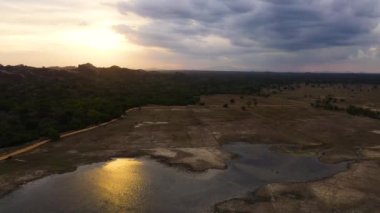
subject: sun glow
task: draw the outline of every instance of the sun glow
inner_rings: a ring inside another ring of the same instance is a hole
[[[92,48],[98,50],[106,51],[111,50],[115,50],[119,49],[125,45],[125,40],[123,36],[115,32],[110,29],[99,29],[93,28],[95,29],[90,29],[79,31],[75,31],[64,34],[64,38],[66,41],[68,43],[88,48]]]

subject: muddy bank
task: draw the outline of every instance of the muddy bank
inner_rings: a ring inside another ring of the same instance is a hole
[[[239,157],[227,161],[228,169],[224,170],[211,170],[199,173],[190,172],[167,166],[147,157],[137,158],[120,158],[102,163],[87,165],[79,168],[74,172],[51,176],[26,185],[9,196],[0,199],[0,212],[22,212],[24,208],[34,212],[50,212],[59,209],[65,212],[128,212],[132,210],[136,212],[210,212],[215,203],[243,195],[268,183],[276,182],[303,181],[314,180],[330,176],[347,168],[345,163],[337,165],[324,164],[318,161],[316,156],[294,156],[269,150],[270,145],[262,144],[232,143],[222,146],[223,151],[233,153]],[[162,148],[151,150],[157,156],[165,156],[185,165],[198,165],[197,162],[203,161],[208,165],[222,168],[225,157],[224,152],[215,148],[206,147],[202,148],[174,148],[166,149]],[[58,195],[59,199],[55,199]]]
[[[74,171],[80,166],[83,165],[109,161],[114,158],[133,158],[145,156],[148,156],[170,166],[180,167],[195,172],[202,172],[211,169],[227,169],[227,162],[232,159],[233,155],[216,147],[202,147],[200,148],[159,148],[125,151],[113,150],[109,150],[87,153],[81,153],[76,150],[70,150],[66,152],[66,155],[74,157],[74,162],[70,163],[61,167],[54,166],[54,168],[40,169],[30,169],[22,171],[14,175],[4,178],[0,178],[0,198],[15,190],[22,185],[35,180],[54,174],[61,174]],[[13,158],[2,162],[0,164],[10,164],[23,164],[27,165],[29,163],[21,158]],[[80,155],[81,155],[81,159],[74,156]]]
[[[241,198],[236,198],[216,204],[214,210],[216,212],[376,212],[380,207],[380,187],[379,189],[380,181],[380,146],[371,146],[365,147],[357,146],[350,150],[344,149],[341,150],[321,144],[320,146],[316,145],[307,146],[297,145],[281,145],[273,146],[272,150],[299,155],[317,154],[322,162],[332,163],[336,163],[348,160],[352,162],[348,170],[331,177],[316,181],[301,183],[275,183],[269,184],[246,196]]]
[[[143,155],[143,152],[137,151],[105,151],[101,153],[82,154],[83,155],[88,155],[84,158],[80,158],[75,157],[71,160],[76,162],[72,162],[63,164],[56,164],[53,166],[40,166],[40,165],[30,168],[26,168],[23,170],[18,171],[16,174],[6,176],[6,171],[1,171],[0,176],[0,198],[1,198],[17,189],[21,186],[32,181],[56,174],[62,174],[75,171],[78,167],[91,164],[108,161],[114,158],[121,157],[128,158],[139,157]],[[23,167],[27,167],[28,161],[23,160],[23,158],[10,158],[12,159],[1,161],[0,166],[6,165],[7,170],[14,165],[22,165]],[[73,150],[70,155],[73,156],[81,154]],[[69,152],[66,154],[70,154]]]
[[[162,162],[169,165],[182,167],[186,168],[191,171],[200,172],[205,171],[209,169],[227,169],[227,162],[233,158],[233,154],[229,153],[218,148],[212,147],[204,147],[200,148],[159,148],[142,150],[153,158],[157,159]]]
[[[53,174],[60,174],[75,171],[79,166],[89,164],[108,161],[114,158],[137,157],[148,156],[170,166],[174,166],[195,172],[203,172],[210,169],[218,169],[222,170],[227,168],[228,163],[234,158],[240,157],[223,149],[220,145],[215,147],[179,148],[159,148],[122,150],[104,150],[100,151],[83,152],[73,149],[68,150],[64,153],[61,153],[69,160],[64,163],[66,164],[54,164],[50,167],[36,165],[32,168],[27,168],[28,160],[34,163],[39,163],[31,159],[13,158],[0,163],[4,165],[8,165],[8,168],[14,165],[22,166],[26,169],[10,176],[3,176],[0,180],[0,198],[24,184]],[[278,145],[276,146],[272,146],[272,151],[277,151],[289,153],[297,153],[302,151],[295,151],[293,145]],[[39,152],[42,155],[48,153],[46,150],[36,150],[35,153],[30,153],[30,155],[34,155]],[[59,144],[51,144],[58,147],[64,145],[58,143]]]
[[[266,185],[255,192],[243,198],[238,198],[226,201],[215,205],[214,212],[376,212],[380,207],[380,176],[379,170],[380,164],[378,161],[363,161],[363,162],[352,164],[349,170],[338,174],[330,178],[318,181],[305,183],[275,183]]]

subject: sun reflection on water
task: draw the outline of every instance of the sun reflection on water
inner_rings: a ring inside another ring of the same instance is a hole
[[[108,205],[106,206],[111,206],[120,208],[124,209],[129,207],[142,205],[144,187],[146,187],[146,182],[144,176],[143,162],[139,161],[135,159],[117,159],[110,162],[105,165],[99,170],[95,176],[95,182],[97,187],[96,191],[100,199]]]

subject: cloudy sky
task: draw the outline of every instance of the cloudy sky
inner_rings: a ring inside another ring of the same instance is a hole
[[[134,68],[153,69],[261,70],[284,71],[319,71],[380,72],[380,0],[374,0],[154,0],[0,0],[0,64],[26,64],[35,66],[72,65],[89,62],[99,66],[117,65]]]

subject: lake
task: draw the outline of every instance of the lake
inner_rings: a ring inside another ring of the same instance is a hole
[[[323,164],[316,157],[296,156],[270,151],[268,145],[252,145],[244,143],[234,143],[223,146],[223,149],[241,156],[228,163],[228,170],[211,170],[201,173],[195,173],[162,164],[146,157],[140,158],[122,158],[102,163],[98,163],[79,167],[75,172],[49,176],[26,184],[0,200],[0,212],[82,212],[203,212],[212,211],[213,205],[222,201],[245,195],[268,183],[279,182],[295,182],[315,180],[330,176],[347,169],[347,163],[334,164]]]

